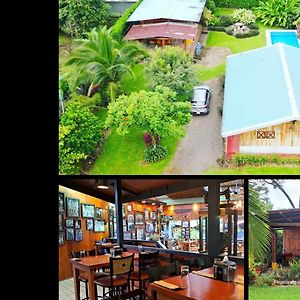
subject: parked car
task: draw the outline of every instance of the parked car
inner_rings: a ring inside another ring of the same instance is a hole
[[[209,112],[210,101],[211,95],[211,91],[209,87],[205,86],[201,85],[203,86],[198,86],[194,87],[191,102],[192,105],[191,112],[193,115],[208,114]]]

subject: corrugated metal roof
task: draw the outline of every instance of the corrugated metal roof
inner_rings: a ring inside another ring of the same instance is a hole
[[[300,208],[298,209],[291,209],[279,210],[269,211],[269,219],[271,227],[275,227],[279,228],[282,227],[295,226],[299,226],[300,222]]]
[[[261,48],[241,53],[227,57],[226,76],[224,98],[222,128],[221,132],[223,137],[234,135],[295,120],[300,120],[300,49],[283,44],[276,44],[272,46]]]
[[[138,7],[132,14],[127,21],[128,22],[148,20],[157,19],[168,19],[184,21],[199,22],[206,2],[206,0],[143,0],[141,4]]]
[[[124,38],[124,40],[134,40],[151,38],[162,37],[178,39],[194,39],[196,34],[198,25],[190,25],[178,23],[166,22],[164,23],[157,23],[151,24],[135,25],[131,27],[131,28]]]

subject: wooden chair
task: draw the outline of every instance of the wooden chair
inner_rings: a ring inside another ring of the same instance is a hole
[[[102,278],[95,278],[96,296],[98,298],[97,291],[97,285],[101,286],[103,289],[102,299],[106,296],[105,289],[108,288],[109,297],[113,297],[121,292],[121,295],[123,295],[126,288],[130,292],[130,280],[129,282],[130,274],[133,269],[133,260],[134,254],[124,257],[114,258],[110,256],[110,272],[109,276]]]
[[[130,276],[130,280],[132,283],[132,290],[134,286],[134,282],[138,281],[139,285],[140,297],[139,299],[142,299],[142,296],[145,295],[143,292],[145,289],[145,281],[149,281],[150,277],[148,273],[149,269],[152,267],[157,266],[158,262],[159,251],[155,251],[157,252],[153,252],[149,253],[143,252],[139,254],[138,269],[138,270],[133,272]]]
[[[175,262],[160,266],[151,267],[149,270],[150,283],[151,282],[163,279],[168,277],[173,276],[179,275],[179,265],[177,261],[175,261]]]

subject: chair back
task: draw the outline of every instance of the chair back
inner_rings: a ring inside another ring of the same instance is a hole
[[[129,274],[132,270],[133,266],[133,258],[134,254],[132,254],[132,255],[124,257],[114,257],[116,258],[110,257],[110,266],[111,276],[125,275],[127,274],[129,279]]]
[[[83,250],[79,250],[81,251],[71,251],[71,258],[81,258],[87,256],[87,251]]]
[[[90,250],[87,251],[88,256],[95,256],[96,254],[96,250],[94,249]]]
[[[163,275],[174,276],[179,275],[179,265],[177,261],[174,262],[166,265],[151,267],[149,270],[150,282],[152,282],[156,280],[160,280],[165,276]]]
[[[147,252],[143,253],[143,252],[139,254],[139,273],[144,272],[148,272],[149,268],[152,267],[157,266],[158,262],[159,251],[155,251],[157,252],[145,253]]]

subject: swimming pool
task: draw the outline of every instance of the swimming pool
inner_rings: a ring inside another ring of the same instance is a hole
[[[300,48],[300,43],[297,37],[296,30],[266,30],[267,45],[269,46],[274,44],[277,43],[282,43],[299,48]]]

